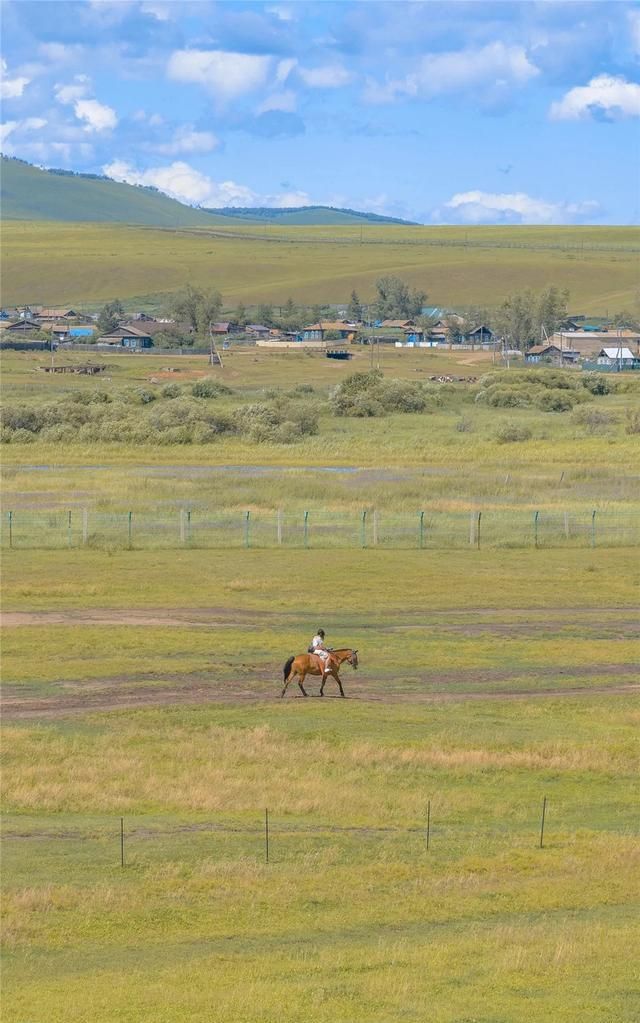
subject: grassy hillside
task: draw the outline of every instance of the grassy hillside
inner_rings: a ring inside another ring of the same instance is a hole
[[[247,220],[292,225],[341,225],[375,223],[380,224],[398,224],[407,226],[413,222],[396,218],[348,209],[323,206],[306,206],[302,207],[275,209],[271,207],[226,209],[222,208],[212,209],[208,211],[226,217],[230,216]]]
[[[550,282],[570,289],[572,311],[601,314],[632,306],[637,289],[638,231],[632,228],[524,227],[403,227],[394,225],[341,227],[283,226],[224,223],[224,227],[167,229],[110,224],[62,223],[15,220],[4,223],[4,302],[99,303],[114,297],[151,301],[190,282],[195,285],[218,287],[228,303],[285,302],[288,296],[305,303],[345,301],[354,287],[364,301],[374,298],[376,278],[391,272],[428,291],[430,303],[440,305],[495,305],[514,289],[529,287],[540,289]]]
[[[38,168],[18,160],[2,158],[1,167],[2,216],[6,220],[83,221],[111,221],[162,226],[191,226],[224,222],[228,224],[228,218],[219,218],[187,206],[153,190],[102,179],[55,173]]]

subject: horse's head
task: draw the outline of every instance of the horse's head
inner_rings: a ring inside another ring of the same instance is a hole
[[[358,667],[358,663],[357,650],[351,650],[350,655],[348,658],[348,662],[356,671]]]

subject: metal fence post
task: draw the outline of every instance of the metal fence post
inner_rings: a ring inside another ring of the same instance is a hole
[[[132,511],[129,511],[128,516],[128,547],[131,548],[132,544]]]
[[[186,515],[186,537],[189,544],[191,543],[191,511],[192,510],[188,509]]]
[[[121,864],[121,868],[124,868],[125,863],[124,842],[124,819],[122,816],[120,819],[120,844]]]
[[[591,546],[595,548],[596,542],[596,527],[595,523],[596,519],[596,510],[593,510],[591,520]]]
[[[13,546],[13,511],[9,511],[8,514],[9,543],[9,547],[12,548]]]
[[[539,511],[534,511],[534,544],[535,548],[538,548],[538,531]]]
[[[84,507],[82,517],[82,539],[83,545],[87,545],[88,541],[88,509]]]
[[[424,511],[419,512],[419,546],[421,550],[424,546]]]
[[[303,544],[306,549],[308,546],[308,523],[309,513],[306,509],[304,513],[303,528]]]
[[[244,525],[244,544],[246,548],[250,547],[250,511],[245,512]]]
[[[72,546],[72,514],[71,510],[68,511],[67,526],[67,537],[68,547],[71,548]]]
[[[477,549],[480,550],[481,546],[481,523],[482,513],[480,510],[477,514],[477,531],[476,535],[477,543]]]
[[[546,812],[547,799],[546,795],[543,799],[541,822],[540,835],[539,846],[542,850],[543,846],[544,832]]]
[[[366,523],[367,511],[363,510],[361,517],[361,547],[364,548],[366,547]]]

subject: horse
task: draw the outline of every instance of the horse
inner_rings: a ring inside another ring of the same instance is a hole
[[[296,675],[298,676],[298,685],[304,697],[308,696],[303,684],[306,675],[322,675],[322,680],[319,696],[324,696],[324,686],[328,675],[334,677],[338,685],[341,697],[345,698],[345,695],[338,672],[340,665],[346,661],[357,671],[358,665],[357,650],[349,648],[332,649],[325,670],[322,665],[322,659],[316,654],[304,654],[290,657],[283,667],[284,685],[281,695],[283,698],[289,684]]]

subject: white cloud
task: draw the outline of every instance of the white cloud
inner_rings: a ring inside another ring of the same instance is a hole
[[[216,50],[209,51],[193,49],[175,51],[170,57],[167,67],[168,78],[177,81],[199,84],[221,99],[232,99],[263,86],[267,78],[272,62],[270,57]]]
[[[609,119],[640,116],[640,85],[626,81],[623,77],[601,74],[591,79],[587,85],[575,87],[568,91],[561,100],[553,103],[550,109],[550,117],[554,120],[576,120],[599,116]]]
[[[196,131],[191,125],[184,125],[177,129],[171,142],[160,144],[154,147],[158,152],[170,155],[176,155],[182,153],[198,153],[209,152],[219,145],[219,140],[213,133],[205,131]],[[153,117],[148,122],[151,124]]]
[[[100,132],[114,129],[118,123],[117,115],[112,108],[93,99],[79,99],[74,104],[74,112],[78,120],[85,121],[84,130],[88,132]]]
[[[257,115],[270,111],[292,112],[296,110],[297,99],[295,93],[290,90],[284,90],[270,94],[257,108],[256,111]]]
[[[492,223],[551,224],[572,223],[597,216],[599,205],[595,200],[579,203],[562,203],[532,197],[524,193],[489,193],[478,190],[473,190],[456,194],[445,204],[443,209],[435,211],[432,217],[435,221],[473,224]]]
[[[401,97],[434,96],[445,93],[460,92],[489,87],[503,89],[516,85],[524,85],[532,78],[539,74],[539,69],[529,60],[523,46],[508,46],[498,40],[479,49],[424,55],[417,70],[400,79],[388,79],[382,84],[370,78],[365,93],[365,99],[377,103],[391,102]]]
[[[340,65],[334,64],[308,69],[299,67],[298,71],[300,76],[307,86],[314,88],[338,88],[346,85],[351,81],[353,77],[352,73]]]
[[[1,99],[18,98],[22,95],[26,86],[30,83],[31,79],[25,76],[8,77],[8,68],[6,60],[1,59],[0,66],[0,95]]]
[[[73,82],[69,84],[56,83],[54,90],[55,97],[62,105],[73,104],[76,100],[86,97],[90,90],[90,78],[86,75],[82,74],[75,76]]]
[[[279,61],[276,70],[276,82],[280,85],[284,84],[292,71],[296,66],[298,62],[295,58],[287,58]]]
[[[19,121],[8,121],[0,124],[0,143],[3,144],[10,134],[18,127]]]
[[[148,0],[148,2],[143,2],[140,9],[142,13],[151,15],[156,18],[156,20],[163,22],[170,20],[171,15],[169,3],[159,2],[156,0]]]
[[[266,8],[266,13],[272,14],[274,16],[279,20],[283,22],[289,22],[294,20],[293,8],[283,5],[274,5]]]
[[[258,197],[251,189],[231,181],[217,182],[198,171],[185,162],[177,161],[168,166],[151,168],[141,172],[124,161],[117,160],[103,167],[103,172],[116,180],[139,185],[150,185],[183,202],[193,205],[212,206],[217,207],[227,205],[255,205]]]

